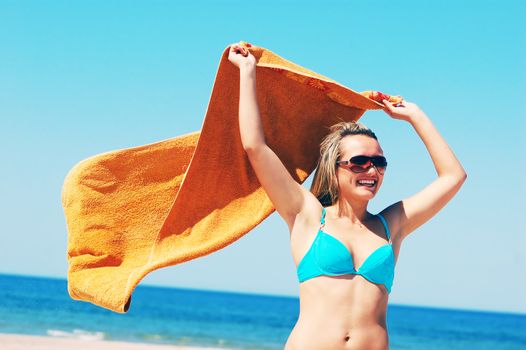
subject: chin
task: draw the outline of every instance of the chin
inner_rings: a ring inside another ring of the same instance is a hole
[[[364,198],[364,199],[367,198],[369,199],[375,197],[378,191],[379,190],[371,191],[367,190],[367,192],[363,191],[359,191],[361,192],[358,194],[357,193],[357,197]]]
[[[369,193],[354,193],[350,196],[353,200],[358,201],[368,201],[374,198],[376,194],[376,193],[371,192]]]

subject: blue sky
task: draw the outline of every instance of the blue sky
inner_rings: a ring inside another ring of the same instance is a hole
[[[221,53],[229,43],[245,40],[268,49],[296,63],[327,76],[355,90],[376,90],[401,95],[420,106],[429,116],[467,170],[468,179],[458,194],[441,212],[407,238],[401,248],[390,303],[473,309],[526,312],[523,294],[526,287],[526,231],[523,227],[526,161],[524,156],[526,55],[525,30],[518,22],[526,7],[521,1],[445,1],[437,3],[417,1],[223,2],[219,5],[197,0],[183,4],[169,1],[24,1],[0,1],[0,158],[2,162],[0,254],[0,273],[65,277],[67,272],[65,220],[60,201],[60,191],[65,175],[75,163],[95,154],[159,141],[201,129]],[[141,282],[148,284],[298,296],[298,286],[286,225],[276,212],[253,231],[221,251],[187,263],[153,272]],[[392,119],[381,111],[369,111],[359,120],[375,131],[390,165],[379,195],[368,204],[373,213],[422,189],[437,176],[423,143],[409,124]],[[312,177],[304,184],[309,188]]]

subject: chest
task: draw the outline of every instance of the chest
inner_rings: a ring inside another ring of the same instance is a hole
[[[344,266],[352,271],[359,271],[361,267],[365,267],[380,263],[390,258],[389,255],[393,255],[392,259],[396,260],[397,252],[399,248],[394,240],[391,245],[385,235],[377,231],[383,231],[383,227],[351,227],[334,223],[326,223],[322,224],[318,221],[300,219],[295,222],[291,234],[291,252],[296,268],[300,265],[306,256],[310,259],[316,259],[317,263],[328,268],[340,268]]]

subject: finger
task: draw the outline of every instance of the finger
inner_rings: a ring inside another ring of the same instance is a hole
[[[242,46],[241,46],[238,44],[237,43],[234,47],[234,50],[238,53],[242,53],[244,56],[247,52],[248,54],[248,50]]]
[[[230,45],[230,52],[233,52],[237,54],[241,53],[244,57],[247,57],[249,53],[249,52],[248,48],[245,47],[240,45],[239,43],[235,43]]]
[[[229,53],[236,55],[242,54],[241,50],[239,49],[234,49]]]
[[[388,100],[384,99],[382,101],[386,107],[390,110],[394,109],[393,108],[393,106]]]
[[[381,101],[383,102],[385,107],[384,110],[388,115],[392,115],[394,112],[394,108],[391,103],[387,100],[386,101],[385,99]]]
[[[247,48],[243,46],[239,46],[242,51],[242,54],[246,56],[247,54],[248,56],[248,50]]]

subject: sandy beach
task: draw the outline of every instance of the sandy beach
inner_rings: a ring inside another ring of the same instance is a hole
[[[217,348],[191,347],[149,344],[113,341],[93,340],[87,340],[67,338],[61,338],[41,336],[37,336],[13,334],[0,334],[0,348],[3,350],[69,350],[73,349],[80,350],[91,350],[95,349],[100,350],[217,350]]]

